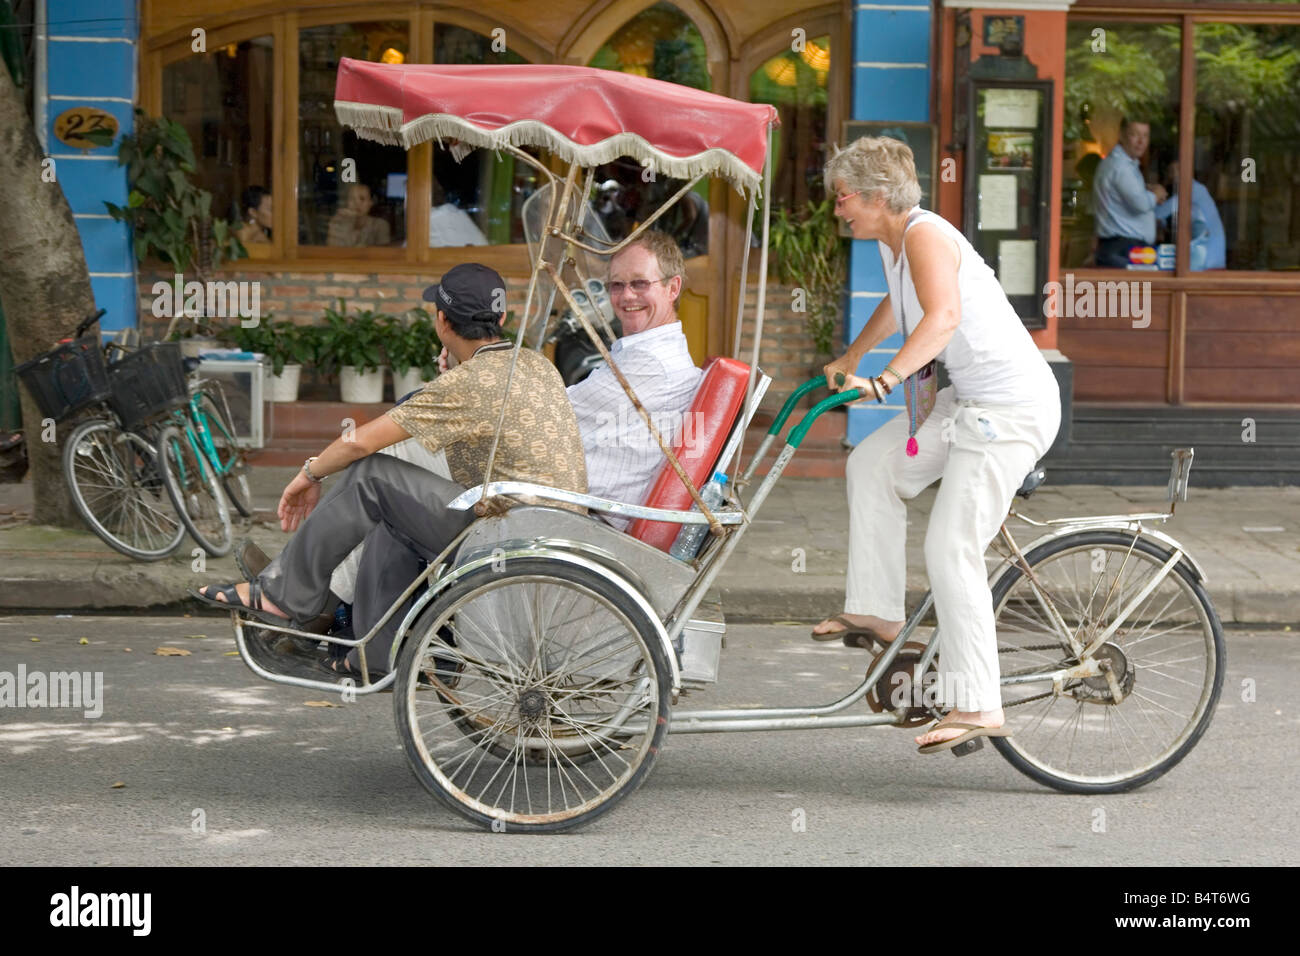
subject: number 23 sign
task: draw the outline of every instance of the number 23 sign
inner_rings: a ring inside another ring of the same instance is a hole
[[[79,149],[89,149],[98,148],[107,144],[99,140],[103,137],[110,138],[115,137],[119,128],[118,121],[112,114],[97,108],[85,106],[69,108],[59,115],[54,122],[54,134],[58,140],[71,147]],[[84,137],[87,133],[98,134],[94,140]]]

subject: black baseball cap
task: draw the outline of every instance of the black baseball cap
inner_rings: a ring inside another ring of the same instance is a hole
[[[505,310],[504,301],[506,282],[495,270],[478,263],[466,263],[454,267],[444,274],[440,282],[425,289],[421,298],[436,305],[438,309],[463,320],[496,321]]]

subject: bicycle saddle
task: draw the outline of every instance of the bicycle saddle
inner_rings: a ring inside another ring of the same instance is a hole
[[[1015,494],[1023,498],[1028,499],[1033,492],[1035,490],[1045,482],[1047,474],[1045,468],[1037,467],[1028,474]]]

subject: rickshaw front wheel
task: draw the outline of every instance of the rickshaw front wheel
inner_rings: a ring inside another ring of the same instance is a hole
[[[648,775],[667,733],[670,717],[671,670],[655,622],[609,573],[555,558],[527,556],[485,565],[453,583],[421,617],[400,649],[394,693],[395,719],[405,752],[419,781],[445,804],[474,823],[495,831],[559,832],[587,824],[635,790]]]

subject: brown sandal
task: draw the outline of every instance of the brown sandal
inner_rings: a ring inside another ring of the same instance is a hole
[[[853,623],[841,614],[826,619],[843,625],[843,629],[824,633],[811,632],[810,636],[814,641],[827,642],[840,638],[845,646],[875,651],[875,645],[879,645],[883,648],[888,646],[890,642],[885,641],[872,630]]]

